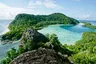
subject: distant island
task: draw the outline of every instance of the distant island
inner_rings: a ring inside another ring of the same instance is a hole
[[[92,23],[84,22],[83,21],[84,25],[82,26],[94,29],[96,29],[96,26],[91,24]]]
[[[20,39],[24,30],[28,28],[33,28],[37,30],[41,29],[49,25],[60,24],[71,24],[75,25],[79,23],[79,21],[73,18],[67,16],[61,13],[52,13],[54,14],[46,15],[39,15],[25,14],[18,14],[14,20],[13,20],[9,26],[10,31],[6,33],[6,34],[2,36],[2,40],[12,40],[10,41],[19,40]]]

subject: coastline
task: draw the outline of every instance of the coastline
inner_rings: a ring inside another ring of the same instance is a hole
[[[1,41],[1,36],[6,33],[10,31],[8,28],[8,27],[10,23],[8,23],[8,24],[3,26],[4,28],[4,29],[0,34],[0,61],[6,56],[6,52],[10,49],[12,48],[16,48],[17,50],[19,43],[18,42],[20,41],[6,41],[8,40],[4,41]]]
[[[6,44],[7,42],[11,43],[13,41],[1,41],[1,39],[2,35],[10,31],[8,28],[9,24],[6,26],[2,26],[4,27],[4,31],[0,33],[0,45]]]

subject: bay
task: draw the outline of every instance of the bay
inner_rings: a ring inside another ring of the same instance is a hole
[[[43,34],[51,33],[49,34],[55,33],[58,37],[59,41],[63,44],[68,44],[69,45],[73,44],[77,41],[81,39],[83,31],[84,32],[91,31],[96,32],[96,30],[84,27],[82,27],[82,23],[79,24],[75,26],[71,25],[61,25],[63,24],[55,25],[51,25],[40,30],[38,31],[41,32]],[[4,45],[0,44],[0,59],[2,59],[5,55],[6,57],[5,53],[10,49],[13,48],[17,48],[18,46],[18,41],[16,41],[13,43]],[[9,31],[8,26],[12,21],[13,20],[0,20],[0,35],[1,35]],[[96,24],[95,20],[94,22],[91,21],[92,24],[96,25]]]
[[[82,38],[82,33],[84,32],[93,31],[91,32],[96,32],[96,30],[94,29],[89,28],[85,27],[83,27],[84,24],[83,23],[79,23],[79,24],[74,26],[72,25],[65,25],[63,24],[59,25],[61,24],[57,25],[51,25],[40,30],[38,31],[41,32],[43,34],[49,34],[47,33],[52,34],[56,34],[59,40],[62,44],[69,44],[67,45],[76,44],[74,43]]]

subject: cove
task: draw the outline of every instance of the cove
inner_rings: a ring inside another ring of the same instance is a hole
[[[84,27],[82,25],[84,25],[81,23],[77,25],[74,26],[73,25],[64,25],[65,24],[51,25],[40,30],[38,30],[40,33],[45,34],[49,33],[49,34],[53,34],[53,33],[56,34],[59,40],[62,44],[68,44],[68,45],[74,44],[76,41],[80,40],[82,38],[82,34],[83,32],[88,32],[88,31],[96,32],[96,30]],[[0,61],[3,57],[5,57],[6,54],[5,54],[8,50],[12,48],[17,48],[19,44],[18,41],[15,42],[10,44],[5,44],[5,45],[0,44]],[[4,26],[6,25],[4,24]],[[9,23],[8,23],[9,24]],[[3,24],[2,25],[3,25]],[[2,27],[3,27],[3,26]],[[8,29],[8,28],[7,28]],[[4,29],[3,30],[4,30]],[[2,30],[1,30],[2,31]],[[4,31],[3,32],[4,32]]]
[[[73,26],[75,25],[65,25],[63,24],[51,25],[40,30],[39,31],[40,33],[45,34],[49,33],[50,34],[54,34],[52,33],[56,34],[59,40],[62,44],[69,44],[67,45],[76,44],[74,43],[82,38],[82,33],[84,32],[93,31],[91,32],[96,32],[96,30],[94,29],[89,28],[85,27],[82,26],[85,24],[81,23],[78,23],[80,24]]]

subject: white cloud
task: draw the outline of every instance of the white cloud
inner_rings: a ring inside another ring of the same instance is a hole
[[[86,19],[90,17],[90,15],[86,14],[88,15],[84,15],[83,18]]]
[[[32,0],[27,4],[29,5],[25,8],[13,7],[7,5],[3,3],[0,3],[0,19],[14,19],[15,16],[20,13],[26,13],[35,14],[33,13],[37,14],[43,14],[45,12],[38,10],[38,8],[42,7],[43,8],[47,8],[60,9],[62,8],[60,5],[56,4],[57,3],[53,0]],[[36,7],[37,9],[35,9]],[[43,12],[43,13],[42,13],[42,12]]]
[[[82,14],[78,16],[76,16],[74,17],[81,20],[82,18],[84,20],[92,18],[91,17],[91,15],[87,14],[83,14],[85,15]]]
[[[2,3],[0,3],[0,19],[13,19],[17,14],[22,13],[30,12],[31,11],[32,13],[32,10],[28,10],[24,8],[20,8],[12,7],[6,5]]]
[[[34,0],[36,1],[31,0],[28,5],[29,8],[32,8],[41,7],[39,6],[49,8],[59,9],[63,8],[63,7],[59,5],[54,1],[56,0]]]

